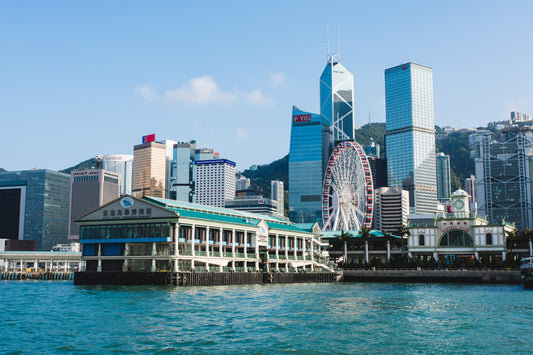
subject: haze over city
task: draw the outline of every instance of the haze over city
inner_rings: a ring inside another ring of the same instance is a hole
[[[0,30],[5,34],[2,39],[0,109],[5,134],[0,143],[0,169],[23,170],[35,167],[59,170],[99,154],[130,153],[144,134],[155,133],[157,138],[184,141],[195,139],[200,145],[214,148],[225,158],[235,161],[239,170],[278,159],[288,153],[292,105],[318,113],[319,77],[326,63],[328,47],[327,24],[329,28],[329,52],[336,52],[339,37],[342,64],[355,76],[355,121],[357,126],[385,120],[384,69],[410,61],[434,68],[435,123],[440,126],[473,127],[484,126],[490,121],[508,119],[510,110],[533,114],[531,51],[530,45],[533,34],[529,20],[533,4],[527,1],[500,2],[496,1],[431,3],[415,1],[400,4],[392,1],[374,3],[358,2],[272,2],[262,8],[254,3],[237,2],[233,3],[125,2],[60,2],[5,3],[0,4]]]

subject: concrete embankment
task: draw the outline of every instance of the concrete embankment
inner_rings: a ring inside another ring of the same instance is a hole
[[[520,284],[520,270],[344,270],[342,281],[347,282],[409,282],[432,283],[460,283],[483,284]]]
[[[180,272],[176,273],[170,272],[76,272],[74,278],[74,284],[79,285],[178,285],[193,285],[197,286],[218,285],[251,284],[278,283],[330,282],[336,282],[337,273],[320,272],[306,273],[277,272],[275,273],[250,272]]]

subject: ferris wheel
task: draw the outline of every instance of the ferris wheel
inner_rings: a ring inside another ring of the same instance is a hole
[[[344,230],[358,230],[363,227],[371,228],[373,209],[373,187],[371,169],[366,154],[359,144],[354,141],[343,141],[336,146],[329,159],[325,174],[323,187],[322,202],[323,230],[327,231]]]

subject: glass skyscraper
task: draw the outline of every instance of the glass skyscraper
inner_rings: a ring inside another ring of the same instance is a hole
[[[333,137],[334,141],[347,140],[354,140],[354,93],[353,95],[354,80],[353,75],[338,61],[338,57],[334,55],[329,57],[329,60],[320,78],[320,112],[323,118],[329,121],[332,129]]]
[[[329,150],[331,139],[330,121],[323,116],[302,111],[296,107],[293,107],[291,133],[289,161],[289,219],[295,222],[304,223],[321,222],[322,195],[323,173],[329,157]]]
[[[451,198],[451,183],[450,160],[450,156],[440,152],[436,156],[436,162],[437,184],[437,197],[440,202],[449,201]]]
[[[436,210],[437,198],[436,166],[435,155],[435,135],[433,101],[433,80],[431,68],[412,63],[407,63],[385,70],[386,112],[386,134],[385,139],[388,176],[388,183],[390,187],[401,187],[409,192],[410,202],[410,213],[432,213]]]

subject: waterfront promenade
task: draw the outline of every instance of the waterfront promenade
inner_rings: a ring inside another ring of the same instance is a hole
[[[433,283],[459,283],[482,284],[520,284],[520,270],[506,270],[502,269],[490,270],[432,270],[410,269],[378,269],[374,270],[362,269],[352,269],[343,271],[343,282],[410,282]]]

